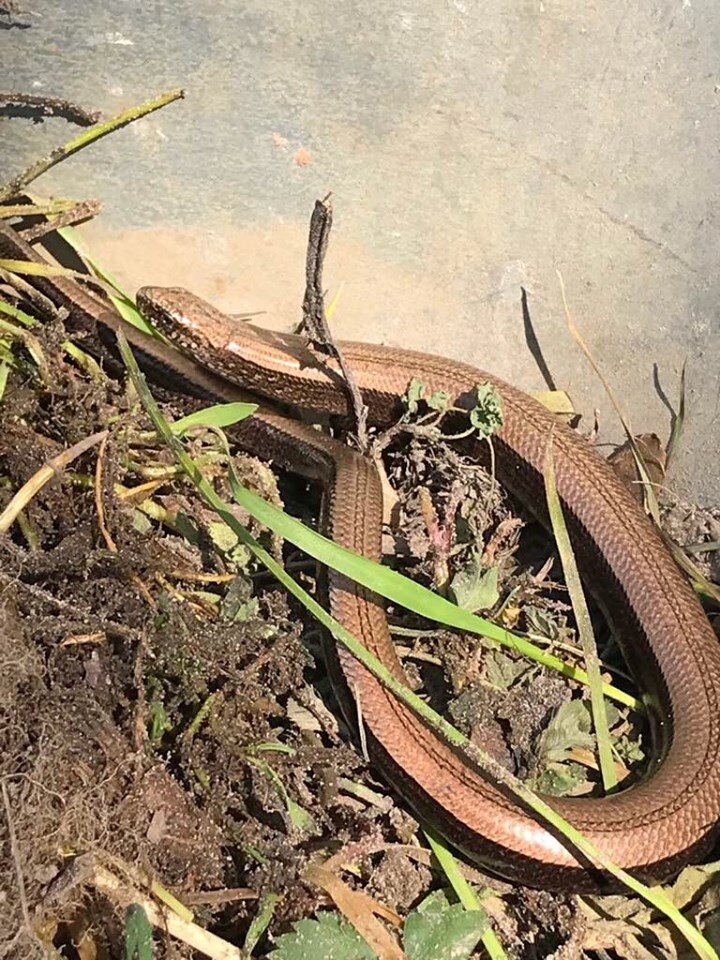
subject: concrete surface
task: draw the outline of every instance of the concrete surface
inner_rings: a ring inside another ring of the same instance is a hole
[[[85,0],[22,0],[32,13],[15,18],[31,25],[2,30],[2,87],[69,97],[109,114],[180,84],[188,98],[78,154],[38,182],[38,191],[102,199],[106,212],[86,233],[101,259],[130,284],[183,283],[236,311],[265,309],[268,322],[287,326],[300,316],[306,227],[315,197],[334,191],[336,215],[325,279],[333,290],[344,284],[335,326],[340,335],[419,347],[474,361],[531,390],[543,387],[542,378],[527,348],[520,304],[520,286],[526,287],[535,330],[553,377],[586,412],[600,406],[604,436],[619,435],[601,388],[566,332],[556,271],[562,271],[574,316],[617,391],[636,429],[667,435],[668,415],[652,380],[656,363],[662,388],[675,399],[682,360],[688,356],[688,420],[673,485],[702,504],[718,504],[720,330],[718,322],[720,87],[717,65],[720,7],[694,0],[427,0],[336,2],[317,0],[199,0],[102,2]],[[75,132],[59,119],[38,125],[5,118],[0,146],[2,180]]]

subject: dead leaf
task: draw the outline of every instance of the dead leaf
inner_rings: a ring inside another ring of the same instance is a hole
[[[539,402],[549,410],[557,415],[572,417],[576,412],[572,401],[566,391],[561,390],[545,391],[535,392],[531,395]]]
[[[660,440],[655,433],[638,435],[634,437],[635,444],[643,459],[650,481],[659,486],[664,482],[666,457],[665,450]],[[616,471],[630,486],[635,496],[642,502],[643,498],[643,487],[635,458],[630,441],[626,441],[613,452],[607,459]]]
[[[287,147],[288,143],[288,140],[276,132],[273,132],[272,137],[272,141],[274,146],[281,148]]]
[[[583,946],[585,950],[611,950],[624,960],[656,960],[660,954],[654,950],[650,950],[642,944],[638,936],[638,931],[633,929],[631,925],[619,920],[604,920],[598,919],[588,925]],[[656,937],[664,948],[663,954],[668,960],[677,956],[667,931],[655,925],[647,928],[647,933]]]
[[[91,633],[69,635],[62,640],[60,644],[61,647],[80,644],[103,643],[106,638],[105,634],[102,632],[95,632]]]
[[[720,862],[697,866],[692,865],[685,868],[676,879],[670,888],[666,891],[674,904],[679,909],[684,910],[706,892],[708,887],[715,886],[715,901],[714,906],[720,905],[720,885],[718,881],[720,874]]]
[[[375,915],[379,915],[397,927],[402,925],[402,919],[387,907],[362,892],[353,890],[331,871],[321,866],[310,864],[305,873],[305,878],[326,891],[340,911],[381,960],[406,960],[406,956],[389,931],[380,922]]]
[[[508,548],[513,534],[523,525],[523,521],[519,518],[515,517],[509,517],[500,521],[497,528],[485,547],[482,558],[483,564],[487,567],[491,567],[497,562],[498,554],[502,548]]]
[[[513,603],[509,603],[501,608],[499,612],[499,618],[501,625],[508,629],[515,629],[519,621],[522,610],[521,607]]]
[[[594,752],[584,747],[577,746],[570,749],[567,756],[571,760],[595,771],[599,771],[599,765]],[[618,782],[620,782],[628,776],[630,772],[626,766],[619,760],[614,760],[615,771]]]
[[[149,826],[147,830],[146,837],[149,843],[156,844],[160,842],[166,834],[167,820],[166,812],[164,808],[160,808],[154,812]]]

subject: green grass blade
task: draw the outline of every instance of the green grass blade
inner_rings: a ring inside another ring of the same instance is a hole
[[[26,312],[3,300],[0,300],[0,312],[1,312],[11,317],[25,326],[29,328],[35,326],[36,322],[35,318],[28,314]]]
[[[172,425],[173,431],[179,435],[196,427],[212,427],[221,429],[231,426],[253,414],[257,408],[257,404],[242,402],[229,402],[204,408],[177,420]]]
[[[269,893],[262,897],[259,907],[258,912],[252,921],[246,935],[243,947],[248,956],[251,955],[257,944],[271,922],[277,904],[279,899],[278,895],[274,893]]]
[[[428,826],[424,826],[423,830],[433,853],[438,863],[445,874],[460,902],[466,910],[478,910],[486,913],[474,891],[460,870],[456,859],[447,846],[444,839]],[[480,939],[491,960],[507,960],[507,956],[499,940],[492,927],[488,926]]]
[[[242,488],[238,493],[238,502],[260,522],[314,558],[388,599],[414,612],[440,623],[486,637],[570,678],[588,684],[586,672],[541,649],[526,639],[457,606],[448,600],[392,570],[375,563],[338,545],[307,527],[249,490]],[[643,710],[641,702],[625,692],[605,683],[602,688],[606,696],[635,709]]]
[[[556,485],[551,434],[546,449],[544,467],[544,477],[547,503],[553,531],[560,556],[566,583],[575,615],[589,682],[593,723],[597,741],[600,768],[605,791],[609,792],[617,786],[617,780],[608,727],[599,658],[590,616]]]

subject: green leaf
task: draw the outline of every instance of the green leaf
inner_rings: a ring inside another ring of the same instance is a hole
[[[428,397],[425,398],[425,402],[430,409],[440,412],[444,411],[447,407],[449,398],[449,394],[446,392],[441,390],[433,393]]]
[[[152,744],[157,745],[161,742],[163,734],[173,728],[163,703],[158,700],[154,700],[149,704],[150,722],[150,726],[149,737]]]
[[[221,428],[231,426],[253,414],[257,409],[257,404],[238,402],[227,403],[214,405],[195,412],[177,420],[171,425],[174,433],[181,434],[193,428],[200,426],[209,426]]]
[[[421,402],[424,402],[430,409],[441,412],[447,408],[449,397],[447,392],[440,390],[426,396],[425,391],[425,384],[419,378],[412,378],[403,399],[408,412],[412,414],[417,413]]]
[[[565,623],[559,623],[551,616],[549,612],[537,607],[528,604],[523,607],[523,612],[527,626],[527,631],[529,635],[533,634],[551,641],[567,641],[570,637],[570,633]]]
[[[220,607],[221,618],[225,621],[240,623],[245,622],[257,614],[259,607],[259,599],[253,595],[253,582],[246,576],[237,576],[230,584],[222,601]]]
[[[562,704],[541,737],[539,747],[539,752],[546,762],[561,761],[565,759],[568,752],[574,747],[593,749],[595,741],[591,731],[592,724],[591,715],[585,703],[579,700],[571,700]]]
[[[315,834],[319,832],[312,814],[286,794],[285,801],[289,817],[293,825],[301,832],[306,835]]]
[[[502,409],[502,403],[499,393],[490,383],[477,385],[476,390],[477,404],[469,414],[471,425],[484,437],[488,437],[497,432],[503,424]]]
[[[276,905],[279,899],[279,895],[274,893],[268,893],[261,900],[258,911],[251,923],[245,938],[244,945],[244,950],[249,954],[251,954],[272,920]]]
[[[631,739],[627,736],[623,735],[616,740],[613,745],[616,752],[621,759],[628,762],[639,762],[645,759],[645,752],[642,748],[642,743],[640,738],[636,739]]]
[[[211,521],[207,526],[207,531],[210,538],[217,548],[224,552],[230,552],[238,545],[239,541],[237,534],[233,531],[222,521]]]
[[[457,605],[471,612],[490,609],[496,604],[499,598],[498,585],[498,565],[486,569],[482,564],[480,555],[476,553],[465,567],[456,573],[450,584],[450,592]]]
[[[456,859],[448,847],[447,842],[426,825],[424,831],[434,856],[448,880],[459,903],[466,911],[477,912],[483,911],[477,893],[464,876]],[[488,922],[481,936],[483,950],[489,960],[507,960],[506,954],[492,926]]]
[[[521,659],[514,659],[499,650],[492,650],[484,657],[485,675],[488,682],[494,686],[503,689],[507,689],[514,683],[516,679],[528,670],[528,663]]]
[[[621,717],[621,713],[614,703],[607,702],[603,705],[605,706],[605,711],[607,727],[611,730],[620,719]]]
[[[407,917],[404,929],[404,950],[410,960],[465,960],[472,954],[488,924],[485,912],[480,910],[467,910],[459,903],[450,904],[445,891],[434,891],[416,908]]]
[[[271,960],[375,960],[375,954],[349,923],[333,911],[324,911],[317,914],[316,919],[305,919],[294,924],[292,932],[280,936],[276,938],[277,948],[269,956]]]
[[[140,510],[136,509],[133,511],[132,520],[133,528],[138,532],[142,534],[148,534],[152,529],[152,524],[148,518]]]
[[[579,764],[570,762],[568,763],[556,764],[542,772],[534,781],[533,786],[540,793],[551,796],[565,796],[571,793],[581,784],[587,782],[586,770]]]
[[[417,378],[412,378],[403,399],[409,413],[416,413],[420,402],[423,396],[425,388],[424,383]]]
[[[127,909],[125,915],[125,949],[124,956],[125,960],[152,960],[153,955],[152,932],[152,927],[143,908],[137,904],[131,904]]]

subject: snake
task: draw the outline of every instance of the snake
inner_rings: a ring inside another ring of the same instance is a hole
[[[583,579],[603,613],[645,698],[651,720],[651,755],[643,776],[629,788],[598,797],[547,797],[543,798],[616,865],[648,882],[660,882],[707,854],[716,840],[720,823],[720,643],[695,593],[631,489],[583,436],[563,423],[530,395],[467,363],[397,347],[340,341],[338,346],[368,409],[368,422],[381,429],[397,422],[410,381],[420,379],[428,394],[443,390],[454,407],[471,410],[479,383],[489,383],[500,394],[504,422],[493,438],[496,479],[548,526],[543,470],[551,445],[557,489]],[[145,286],[137,294],[137,308],[166,340],[146,334],[120,318],[104,299],[68,276],[30,276],[31,284],[56,305],[66,309],[71,330],[102,335],[122,330],[146,370],[181,392],[221,402],[262,397],[254,414],[236,426],[234,438],[241,447],[319,483],[323,489],[321,531],[335,542],[372,560],[382,560],[383,490],[378,470],[369,458],[320,430],[277,411],[289,405],[318,414],[350,415],[348,393],[336,359],[319,356],[302,336],[271,331],[232,319],[188,290]],[[472,859],[511,881],[555,891],[610,891],[616,882],[467,756],[428,726],[342,646],[327,636],[325,647],[329,678],[349,724],[357,724],[359,702],[370,761],[418,815]],[[385,607],[377,594],[328,569],[326,593],[330,613],[401,681],[406,678],[391,638]],[[0,256],[35,261],[42,258],[12,228],[0,225]],[[470,453],[482,460],[486,443],[468,440]]]

